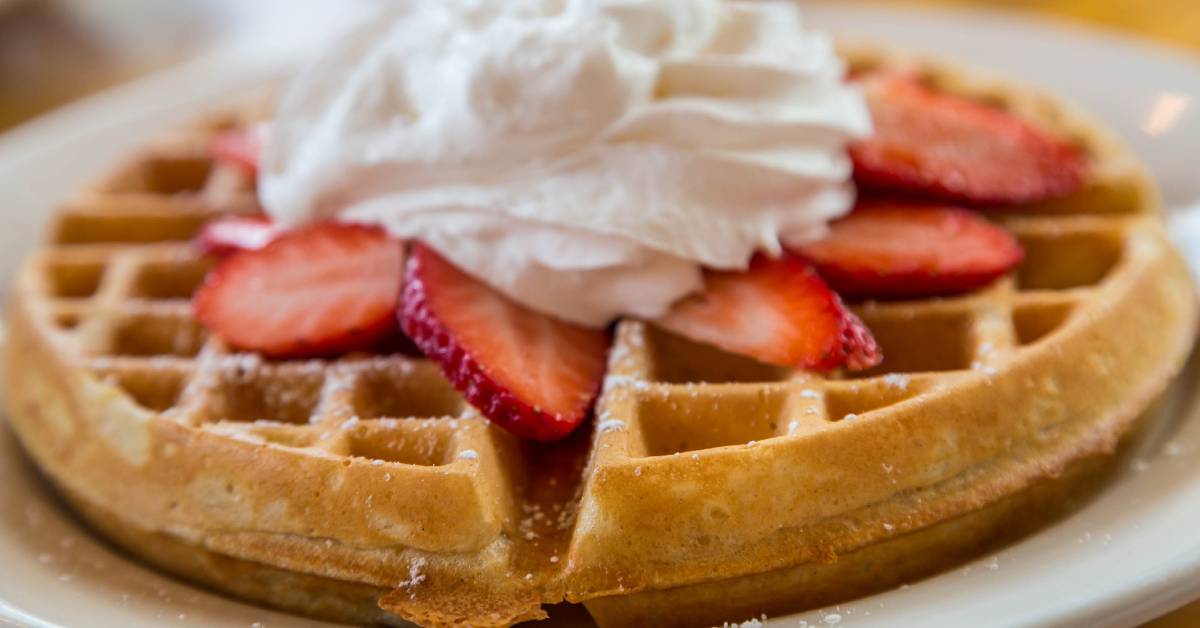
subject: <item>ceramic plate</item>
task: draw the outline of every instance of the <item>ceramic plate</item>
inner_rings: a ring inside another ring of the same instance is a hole
[[[1116,483],[1088,507],[1066,520],[997,554],[925,581],[848,604],[766,622],[773,626],[891,626],[1132,625],[1168,611],[1200,595],[1200,416],[1194,384],[1198,369],[1189,369],[1152,436]],[[913,10],[841,3],[809,7],[810,20],[848,37],[899,44],[986,68],[1058,91],[1081,104],[1118,131],[1151,166],[1173,213],[1173,233],[1196,263],[1200,257],[1200,60],[1105,33],[985,11]],[[62,509],[21,454],[7,429],[0,432],[0,626],[327,626],[252,607],[189,587],[139,566],[91,537]],[[184,66],[95,97],[0,136],[0,285],[6,285],[20,256],[35,242],[51,207],[146,136],[199,113],[227,93],[283,76],[295,57],[294,39],[279,38],[221,50]]]

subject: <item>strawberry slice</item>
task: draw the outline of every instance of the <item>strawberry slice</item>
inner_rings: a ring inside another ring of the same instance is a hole
[[[223,257],[238,251],[262,249],[284,231],[265,216],[231,216],[207,223],[196,238],[195,243],[203,254]]]
[[[873,203],[862,203],[848,216],[831,224],[831,231],[824,239],[793,251],[814,264],[820,274],[843,296],[858,298],[915,298],[956,294],[980,288],[1008,272],[1023,260],[1024,252],[1011,234],[970,211],[952,207]]]
[[[663,328],[693,340],[706,343],[768,363],[795,368],[825,370],[844,365],[857,371],[880,363],[882,356],[869,331],[807,263],[792,257],[774,259],[757,255],[746,272],[710,271],[706,275],[704,292],[677,302],[668,313],[656,321]]]
[[[939,93],[906,76],[876,75],[862,81],[875,127],[875,135],[850,146],[856,182],[864,189],[916,195],[975,205],[999,205],[1023,203],[1070,195],[1080,187],[1087,173],[1087,163],[1075,148],[1004,111],[956,96]]]
[[[380,229],[357,225],[320,223],[282,234],[264,248],[234,253],[209,274],[193,299],[193,309],[199,321],[232,345],[279,358],[326,356],[367,348],[396,331],[395,312],[398,306],[403,276],[403,246]]]
[[[457,269],[427,246],[417,245],[408,260],[400,326],[425,354],[440,365],[448,380],[487,418],[520,437],[543,441],[562,439],[586,418],[598,393],[606,365],[609,340],[605,332],[570,324],[526,308]]]
[[[262,146],[261,132],[257,129],[243,128],[219,133],[212,138],[209,144],[209,154],[215,160],[235,165],[251,176],[256,176],[258,171],[259,157]]]

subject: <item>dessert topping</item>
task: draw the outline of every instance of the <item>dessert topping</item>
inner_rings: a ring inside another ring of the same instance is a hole
[[[418,243],[408,259],[400,322],[404,331],[430,359],[438,363],[451,383],[486,417],[520,437],[546,441],[564,437],[589,416],[605,372],[609,338],[605,332],[561,321],[523,306],[456,268],[432,249]]]
[[[779,254],[783,243],[796,245],[821,237],[829,220],[846,213],[854,201],[847,143],[870,132],[870,119],[858,88],[843,82],[844,67],[827,36],[805,28],[795,2],[783,1],[691,0],[434,0],[380,4],[380,11],[292,81],[283,97],[263,148],[259,186],[266,210],[285,228],[323,218],[380,225],[399,238],[424,241],[459,268],[526,306],[572,322],[600,328],[622,314],[650,318],[662,315],[674,301],[701,288],[701,268],[744,269],[757,251]]]
[[[857,317],[846,309],[839,298],[808,264],[791,257],[775,259],[759,256],[754,259],[749,270],[740,272],[711,271],[706,274],[705,291],[681,301],[656,322],[663,327],[690,339],[715,345],[728,351],[753,357],[761,361],[786,367],[827,370],[845,365],[853,369],[863,369],[877,364],[882,357],[869,332]]]
[[[239,129],[226,131],[214,136],[209,145],[209,152],[212,158],[220,162],[232,164],[252,176],[257,175],[262,142],[262,130],[258,128],[252,129]]]
[[[893,75],[869,75],[862,80],[875,127],[874,135],[851,146],[855,180],[866,190],[908,194],[974,205],[1000,205],[1031,202],[1069,195],[1080,187],[1086,174],[1087,162],[1073,146],[998,108],[931,89],[910,77]]]
[[[813,263],[821,275],[840,295],[857,298],[914,298],[957,294],[985,286],[1016,267],[1023,260],[1023,250],[1012,235],[974,212],[947,206],[870,202],[861,204],[849,216],[833,223],[829,235],[815,243],[797,248],[795,252]]]
[[[261,249],[283,232],[268,218],[261,216],[231,216],[207,223],[195,240],[196,245],[205,255],[226,256],[238,251]]]
[[[403,245],[378,228],[330,223],[319,223],[284,233],[262,249],[237,252],[209,273],[193,300],[193,308],[199,321],[235,347],[259,352],[270,357],[306,357],[332,355],[369,348],[376,342],[396,333],[396,315],[402,283]]]

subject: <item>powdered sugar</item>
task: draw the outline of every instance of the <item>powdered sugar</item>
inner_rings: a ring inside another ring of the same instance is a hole
[[[767,614],[763,614],[758,618],[752,618],[739,623],[724,622],[721,628],[762,628],[767,619]]]
[[[622,430],[626,428],[626,424],[623,420],[612,418],[606,412],[600,415],[600,420],[597,424],[596,429],[598,433],[603,433]]]
[[[415,587],[426,581],[427,577],[423,572],[423,570],[427,564],[427,560],[422,557],[417,557],[411,561],[409,567],[408,578],[398,583],[396,588],[401,588],[408,589],[410,593],[410,599],[415,597]]]

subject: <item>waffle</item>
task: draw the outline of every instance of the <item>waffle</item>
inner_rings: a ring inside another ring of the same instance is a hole
[[[260,103],[215,116],[150,147],[60,209],[48,243],[28,258],[11,297],[6,379],[12,424],[29,452],[78,511],[106,536],[160,567],[243,598],[327,619],[364,623],[492,626],[545,617],[544,605],[580,602],[599,625],[695,625],[808,608],[860,596],[936,572],[1043,525],[1100,485],[1114,467],[1115,455],[1179,369],[1192,344],[1197,312],[1188,273],[1165,239],[1156,194],[1136,161],[1103,131],[1057,100],[928,61],[858,49],[849,53],[856,70],[902,65],[943,89],[1004,107],[1079,144],[1094,170],[1084,190],[1067,199],[987,213],[1015,234],[1028,252],[1022,267],[986,290],[955,298],[855,305],[883,348],[885,361],[870,371],[821,375],[772,367],[681,339],[637,320],[619,323],[595,423],[552,445],[522,442],[492,425],[460,398],[429,361],[400,355],[350,355],[334,360],[272,362],[231,350],[194,321],[187,300],[210,266],[186,241],[213,217],[257,210],[252,181],[239,171],[208,160],[204,149],[212,132],[249,123],[270,109]]]

